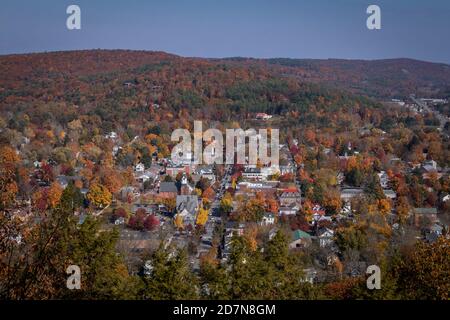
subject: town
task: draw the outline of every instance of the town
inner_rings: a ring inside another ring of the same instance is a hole
[[[8,65],[11,80],[2,81],[0,125],[0,298],[13,299],[145,299],[154,300],[233,299],[448,299],[448,258],[450,198],[449,103],[445,91],[417,85],[412,91],[410,81],[396,81],[396,87],[355,81],[361,62],[350,61],[343,72],[340,62],[226,59],[213,60],[185,58],[159,52],[92,50],[86,51],[0,57],[0,65]],[[368,62],[363,62],[392,80],[392,62]],[[81,272],[80,286],[66,287],[68,265]],[[380,286],[366,286],[367,270],[381,270]],[[412,71],[417,62],[434,70],[441,65],[411,61],[395,63]],[[330,81],[339,73],[339,84],[330,89]],[[375,97],[366,95],[371,89],[379,92]]]

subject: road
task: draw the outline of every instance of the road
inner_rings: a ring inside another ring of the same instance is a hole
[[[206,253],[211,249],[212,245],[213,234],[216,226],[221,224],[222,220],[219,208],[220,208],[220,202],[223,196],[226,191],[226,185],[230,182],[232,170],[232,165],[226,165],[225,168],[224,176],[221,181],[219,189],[211,206],[209,214],[208,220],[205,225],[205,234],[203,234],[198,249],[197,257],[192,261],[194,269],[197,269],[199,265],[199,258],[202,253]]]
[[[437,111],[432,109],[424,102],[419,99],[417,99],[414,95],[410,95],[410,99],[421,108],[427,112],[431,113],[439,120],[440,124],[440,129],[443,130],[448,120],[449,119]]]

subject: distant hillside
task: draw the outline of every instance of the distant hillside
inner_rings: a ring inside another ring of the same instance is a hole
[[[220,83],[227,87],[236,82],[244,82],[250,80],[257,80],[289,78],[302,83],[313,83],[379,98],[403,97],[413,93],[419,96],[450,96],[450,65],[406,59],[377,60],[369,61],[357,60],[273,59],[230,58],[222,59],[185,58],[162,52],[118,50],[87,50],[78,51],[58,52],[0,56],[0,97],[15,96],[28,96],[31,92],[45,95],[45,88],[50,88],[67,91],[68,84],[79,85],[82,91],[85,84],[91,85],[96,79],[124,81],[146,74],[164,76],[164,83],[157,78],[148,79],[154,84],[182,86],[191,86],[191,81],[195,82],[194,88],[205,84],[205,89],[198,94],[208,96],[221,96]],[[213,86],[216,92],[209,92]]]
[[[378,97],[387,97],[406,96],[412,93],[422,96],[438,96],[450,94],[450,66],[445,64],[433,63],[409,59],[368,60],[339,60],[335,59],[323,60],[299,59],[268,59],[267,63],[281,68],[286,75],[295,76],[307,81],[331,84],[341,88]]]

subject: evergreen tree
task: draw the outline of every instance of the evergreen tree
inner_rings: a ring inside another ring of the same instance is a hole
[[[150,272],[144,276],[144,298],[154,300],[194,299],[198,298],[199,292],[198,283],[197,279],[190,268],[187,254],[185,250],[180,250],[173,252],[166,250],[161,246],[155,251],[150,260],[151,268]]]

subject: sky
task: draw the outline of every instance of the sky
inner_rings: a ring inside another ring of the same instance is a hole
[[[209,57],[214,58],[239,56],[244,57],[267,58],[277,57],[298,58],[382,59],[403,57],[435,62],[450,63],[450,0],[444,0],[244,0],[27,0],[1,0],[0,5],[0,54],[87,49],[123,49],[164,51],[182,56]],[[371,4],[377,4],[381,10],[381,30],[369,30],[366,25],[367,16],[366,9]],[[67,6],[77,4],[81,9],[81,30],[67,30]]]

